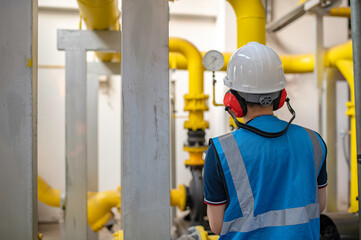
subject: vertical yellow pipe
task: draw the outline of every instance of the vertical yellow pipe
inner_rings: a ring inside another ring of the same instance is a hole
[[[193,130],[204,129],[208,128],[209,124],[208,122],[204,121],[203,115],[204,111],[209,110],[206,104],[206,100],[208,97],[208,95],[204,95],[203,90],[203,73],[204,69],[202,65],[202,55],[195,46],[191,43],[183,39],[173,37],[169,39],[169,51],[178,53],[183,54],[187,61],[187,69],[189,73],[189,93],[184,96],[185,100],[185,106],[184,110],[189,112],[189,119],[184,124],[184,128]]]
[[[350,117],[350,125],[351,123],[350,130],[351,135],[350,144],[350,180],[351,178],[350,187],[350,207],[349,211],[356,213],[358,210],[358,202],[356,199],[358,195],[358,188],[357,165],[357,156],[356,133],[355,109],[354,88],[354,81],[353,66],[353,62],[349,60],[336,60],[336,65],[347,81],[349,85],[350,95],[350,101],[346,103],[347,108],[346,115]]]
[[[178,53],[183,55],[187,61],[187,68],[189,75],[189,93],[184,96],[185,101],[185,105],[184,110],[189,112],[189,116],[188,120],[184,124],[184,128],[194,131],[199,130],[203,130],[209,127],[209,123],[205,121],[203,116],[205,111],[209,110],[206,103],[208,96],[203,93],[203,75],[204,69],[202,65],[202,58],[201,54],[195,46],[189,42],[183,39],[179,38],[169,38],[169,51]],[[185,165],[203,165],[204,161],[202,157],[202,154],[206,146],[185,146],[184,149],[186,151],[190,154],[190,159],[185,161]]]
[[[251,41],[255,41],[264,44],[266,43],[266,34],[265,23],[266,25],[265,16],[265,11],[263,6],[261,0],[227,0],[233,8],[235,12],[237,20],[237,44],[238,48],[239,48]]]

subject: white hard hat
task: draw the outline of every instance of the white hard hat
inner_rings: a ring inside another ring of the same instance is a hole
[[[237,50],[232,56],[228,64],[226,77],[224,79],[224,83],[227,87],[240,92],[252,94],[260,94],[277,92],[285,88],[286,84],[282,63],[279,57],[275,51],[265,45],[254,42],[249,42],[249,43]]]

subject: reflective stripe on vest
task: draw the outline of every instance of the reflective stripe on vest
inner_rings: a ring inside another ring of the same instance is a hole
[[[316,187],[316,203],[307,205],[303,207],[271,211],[255,216],[254,215],[254,199],[251,187],[245,165],[237,143],[232,133],[230,133],[218,138],[228,163],[233,182],[236,190],[240,208],[243,216],[230,221],[224,221],[222,226],[221,235],[225,235],[229,232],[249,232],[260,228],[276,226],[284,226],[302,224],[319,217],[319,199],[318,190]],[[305,129],[309,135],[313,146],[314,160],[316,175],[317,177],[322,161],[322,147],[315,133],[311,130]],[[237,174],[241,172],[246,174]]]

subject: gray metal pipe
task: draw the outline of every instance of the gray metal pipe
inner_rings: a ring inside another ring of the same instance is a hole
[[[350,4],[351,6],[351,24],[352,30],[353,52],[354,74],[355,107],[356,127],[357,149],[357,155],[358,177],[358,191],[360,194],[361,180],[361,110],[361,50],[360,52],[361,44],[361,37],[360,39],[361,31],[361,4],[360,0],[351,0]],[[360,214],[359,217],[359,235],[361,238],[361,227]],[[360,200],[359,202],[359,209],[361,209]]]

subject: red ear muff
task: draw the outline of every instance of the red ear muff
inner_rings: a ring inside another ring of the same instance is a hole
[[[276,99],[274,101],[273,106],[273,110],[275,111],[281,108],[284,104],[287,97],[287,93],[285,89],[284,88],[281,92],[280,96]]]
[[[247,113],[247,107],[245,101],[239,96],[237,92],[233,90],[229,90],[225,95],[223,101],[224,105],[229,107],[236,117],[239,118],[245,116]]]

